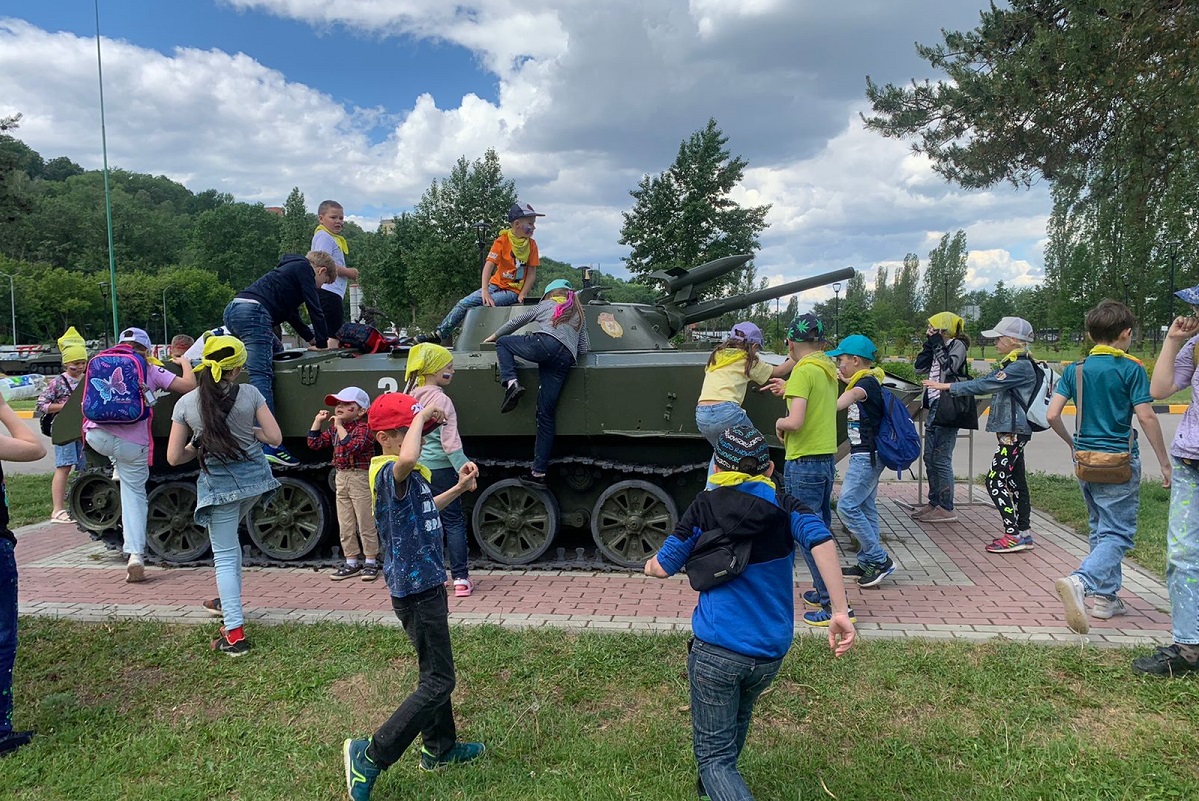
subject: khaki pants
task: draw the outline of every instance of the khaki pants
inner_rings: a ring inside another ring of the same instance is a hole
[[[368,470],[337,470],[335,478],[335,493],[342,552],[347,559],[364,556],[370,559],[377,559],[379,548],[378,534],[374,520]]]

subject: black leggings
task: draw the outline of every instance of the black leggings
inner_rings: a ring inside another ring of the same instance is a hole
[[[1012,434],[999,434],[997,447],[986,480],[986,486],[993,502],[1001,516],[1005,534],[1013,538],[1019,536],[1019,531],[1027,529],[1029,525],[1030,507],[1025,469],[1024,448],[1030,437]]]

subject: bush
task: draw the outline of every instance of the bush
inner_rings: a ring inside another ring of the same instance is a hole
[[[910,363],[904,362],[884,362],[882,366],[885,372],[895,377],[912,383],[919,384],[920,380],[917,376],[914,366]]]

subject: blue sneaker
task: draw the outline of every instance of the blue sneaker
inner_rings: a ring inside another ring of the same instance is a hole
[[[806,624],[816,627],[829,627],[832,615],[830,606],[804,613],[803,617]],[[851,623],[856,623],[856,616],[851,606],[848,611],[849,619]]]
[[[345,739],[343,746],[343,756],[345,768],[348,793],[351,801],[369,801],[372,789],[381,771],[366,754],[369,743],[369,739]]]
[[[299,466],[300,462],[292,456],[286,448],[282,446],[270,446],[265,444],[262,446],[264,455],[269,463],[280,466],[291,467]]]
[[[484,754],[485,748],[483,743],[458,742],[446,753],[439,757],[433,755],[422,747],[419,766],[422,770],[432,771],[448,764],[457,764],[471,761]]]
[[[811,608],[819,609],[823,606],[820,601],[819,593],[814,589],[803,592],[802,598],[805,605]]]

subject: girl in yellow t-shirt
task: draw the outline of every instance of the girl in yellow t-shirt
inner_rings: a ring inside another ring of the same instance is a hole
[[[760,360],[758,355],[764,342],[761,330],[752,322],[741,322],[733,327],[729,338],[716,347],[709,358],[696,410],[696,421],[698,429],[714,448],[721,434],[727,429],[737,425],[754,425],[741,406],[750,382],[764,385],[773,378],[787,376],[796,363],[790,358],[776,367]],[[709,477],[714,470],[710,462]]]

